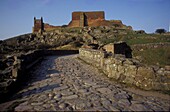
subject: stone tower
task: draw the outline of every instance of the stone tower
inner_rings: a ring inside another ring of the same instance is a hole
[[[33,33],[41,32],[40,33],[43,31],[44,31],[44,27],[43,18],[41,16],[41,19],[36,19],[36,17],[34,17],[34,22]]]

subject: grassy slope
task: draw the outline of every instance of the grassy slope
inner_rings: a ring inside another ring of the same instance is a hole
[[[126,35],[118,35],[115,37],[107,39],[101,39],[99,40],[103,42],[101,43],[107,44],[112,42],[121,41],[126,41],[128,45],[142,44],[151,43],[170,42],[170,35],[164,35],[148,34],[128,34]],[[166,47],[157,48],[149,49],[144,49],[143,51],[139,51],[135,50],[133,51],[133,55],[134,57],[139,56],[142,58],[142,62],[147,64],[150,65],[159,65],[161,66],[170,65],[170,46]]]
[[[153,43],[166,42],[170,42],[170,35],[164,35],[148,34],[129,34],[125,35],[118,35],[115,37],[107,39],[103,38],[99,40],[106,44],[118,41],[123,41],[127,42],[128,45],[140,44]]]
[[[170,46],[167,48],[163,47],[163,48],[150,49],[146,49],[142,51],[134,51],[133,54],[135,56],[141,56],[142,58],[142,62],[147,64],[150,65],[158,65],[164,67],[166,65],[170,65]]]

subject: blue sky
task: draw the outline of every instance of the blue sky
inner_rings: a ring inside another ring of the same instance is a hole
[[[33,20],[34,16],[38,18],[43,17],[44,21],[45,22],[54,25],[60,25],[67,24],[70,22],[71,18],[71,13],[74,11],[105,11],[105,18],[108,20],[114,19],[117,20],[122,20],[123,23],[127,25],[131,25],[132,26],[134,30],[140,30],[140,29],[144,30],[149,33],[155,32],[154,31],[158,28],[163,28],[167,30],[168,30],[170,22],[170,0],[0,0],[0,39],[4,39],[19,35],[21,34],[30,33],[32,32]]]

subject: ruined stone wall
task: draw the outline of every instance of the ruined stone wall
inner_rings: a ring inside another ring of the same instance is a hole
[[[45,30],[44,29],[44,25],[42,17],[40,18],[42,19],[36,19],[34,16],[34,21],[33,32],[37,32]]]
[[[48,31],[61,27],[59,26],[54,26],[47,23],[44,23],[43,20],[42,16],[41,19],[36,19],[34,16],[34,20],[33,33],[35,33],[44,31]]]
[[[170,90],[170,76],[169,78],[170,71],[167,70],[163,68],[155,67],[155,68],[148,66],[143,65],[138,61],[134,59],[123,58],[107,57],[107,56],[106,52],[95,50],[83,48],[82,48],[80,49],[79,50],[79,58],[80,58],[88,63],[92,64],[92,65],[96,66],[102,70],[107,76],[116,80],[123,83],[136,86],[143,89],[148,90]]]
[[[72,20],[69,24],[69,27],[82,27],[81,24],[81,19],[79,19],[83,17],[81,16],[84,16],[83,20],[84,24],[84,26],[99,26],[101,25],[96,25],[97,20],[98,21],[102,21],[106,19],[105,18],[104,11],[95,11],[93,12],[73,12],[72,15]]]
[[[44,30],[47,31],[54,30],[52,29],[60,28],[60,26],[54,26],[47,23],[44,23]]]
[[[85,19],[89,20],[92,19],[100,19],[98,18],[103,19],[105,19],[104,15],[104,11],[98,11],[94,12],[74,12],[72,14],[72,20],[80,20],[80,17],[81,13],[83,13],[85,15]]]
[[[127,26],[122,23],[122,21],[118,20],[105,20],[105,15],[104,11],[93,11],[91,12],[73,12],[72,15],[72,19],[70,23],[69,22],[68,27],[83,27],[88,26],[92,27],[103,26],[114,26],[116,28],[123,29],[127,29],[132,30],[132,27],[131,26]]]
[[[2,60],[0,60],[0,98],[3,99],[6,94],[7,93],[14,88],[13,86],[20,80],[21,80],[26,77],[26,71],[32,67],[32,66],[38,62],[39,62],[43,55],[43,51],[41,50],[37,50],[39,51],[34,51],[26,53],[27,54],[22,54],[18,56],[15,55],[7,58],[8,59]]]
[[[130,47],[131,46],[129,46],[124,42],[120,42],[116,43],[112,43],[108,44],[103,47],[107,52],[111,52],[113,54],[121,54],[126,56],[124,57],[131,58],[132,57],[131,53],[132,51]]]

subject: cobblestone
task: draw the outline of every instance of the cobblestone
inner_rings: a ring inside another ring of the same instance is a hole
[[[82,110],[89,111],[87,110],[96,111],[145,111],[149,110],[156,111],[170,111],[170,99],[160,99],[160,97],[139,95],[140,94],[125,90],[124,91],[124,86],[116,82],[112,81],[100,72],[95,68],[91,66],[86,64],[80,60],[78,60],[76,55],[71,55],[69,56],[61,56],[59,57],[55,56],[51,56],[47,57],[40,65],[36,67],[36,69],[31,71],[32,74],[29,82],[27,86],[26,86],[20,91],[11,98],[11,100],[21,100],[25,101],[14,107],[14,111],[63,111]]]

